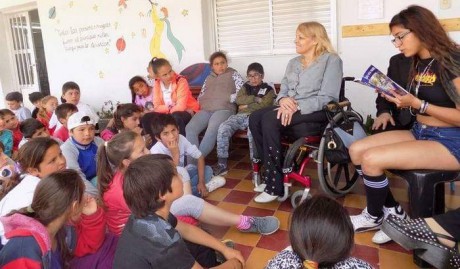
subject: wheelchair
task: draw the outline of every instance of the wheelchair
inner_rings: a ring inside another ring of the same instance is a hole
[[[335,105],[327,105],[320,111],[314,113],[324,113],[324,122],[303,124],[293,126],[283,133],[282,145],[286,148],[284,156],[283,173],[284,196],[277,199],[281,202],[287,200],[291,196],[291,203],[294,209],[301,202],[310,196],[311,178],[309,175],[303,175],[308,164],[313,161],[316,163],[318,176],[320,185],[325,193],[333,197],[340,197],[350,192],[357,182],[359,176],[353,164],[351,163],[340,164],[329,162],[326,158],[325,151],[329,145],[327,145],[325,134],[325,130],[332,125],[327,121],[326,113],[329,113],[334,123],[339,124],[345,120],[342,113],[337,113]],[[362,116],[351,108],[351,104],[345,96],[345,85],[347,81],[353,81],[354,77],[343,77],[340,92],[339,105],[343,108],[346,118],[363,122]],[[261,169],[259,160],[253,160],[253,175],[252,179],[256,188],[261,184]],[[291,194],[289,192],[293,182],[299,182],[304,188]],[[297,135],[300,131],[301,136]]]

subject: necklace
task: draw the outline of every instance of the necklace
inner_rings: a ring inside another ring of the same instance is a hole
[[[424,69],[422,73],[419,75],[419,79],[415,88],[415,97],[418,97],[418,94],[422,79],[429,71],[435,59],[433,58],[429,63]],[[411,82],[409,86],[409,90],[411,89],[415,79],[415,77],[414,77]],[[414,116],[416,116],[416,114],[412,112],[412,107],[409,107],[410,114]],[[418,65],[420,62],[421,61],[417,62],[415,69],[418,71]]]

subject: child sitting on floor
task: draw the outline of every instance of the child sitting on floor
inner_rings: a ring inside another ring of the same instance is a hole
[[[354,245],[354,230],[346,209],[334,200],[326,196],[318,195],[301,203],[294,211],[292,215],[289,233],[290,241],[292,249],[284,250],[275,256],[268,264],[266,269],[290,268],[301,269],[301,268],[310,269],[326,268],[331,269],[373,269],[367,262],[349,256]]]
[[[75,113],[78,112],[78,107],[73,104],[69,103],[65,103],[58,106],[57,107],[55,111],[56,116],[62,126],[61,127],[56,129],[53,135],[53,137],[57,138],[64,142],[69,138],[69,132],[67,123],[70,116]]]
[[[185,137],[179,134],[177,123],[170,114],[159,114],[155,121],[151,123],[151,128],[158,143],[153,146],[150,151],[153,154],[166,154],[171,156],[176,166],[185,167],[189,174],[193,194],[199,197],[206,197],[210,191],[211,192],[225,185],[226,181],[224,177],[218,176],[213,176],[213,172],[211,166],[206,166],[204,157],[197,147],[189,142]],[[197,160],[197,165],[191,164],[185,165],[185,157],[191,157]]]
[[[132,213],[119,240],[114,262],[114,268],[191,268],[198,269],[203,267],[226,268],[243,268],[244,260],[240,252],[227,247],[221,242],[197,227],[178,221],[170,212],[172,202],[183,195],[183,189],[182,182],[170,157],[166,155],[145,155],[130,163],[126,170],[123,185],[123,196]],[[214,250],[219,251],[228,260],[219,267]],[[201,258],[199,264],[197,258]],[[188,245],[184,240],[189,241]]]
[[[16,159],[20,141],[22,140],[23,136],[23,135],[19,127],[20,126],[20,122],[19,122],[17,117],[16,116],[11,110],[7,109],[3,109],[1,110],[0,111],[0,116],[3,120],[6,128],[12,132],[13,140],[12,159]]]
[[[48,130],[51,136],[52,134],[53,136],[54,131],[57,127],[55,126],[51,128],[49,125],[50,120],[55,110],[58,105],[58,99],[54,96],[49,95],[44,97],[41,101],[41,102],[37,116],[37,120],[38,120],[43,123],[43,124]]]
[[[91,117],[83,112],[79,111],[70,116],[68,122],[68,128],[70,131],[70,138],[61,145],[62,152],[67,162],[67,168],[77,170],[84,181],[86,186],[86,192],[93,196],[98,196],[96,172],[96,157],[98,146],[104,142],[101,138],[95,136],[95,123]]]
[[[8,107],[16,116],[19,122],[21,122],[26,119],[31,117],[31,113],[29,109],[23,106],[23,95],[19,92],[9,92],[5,97],[6,102]]]
[[[19,144],[19,148],[20,148],[31,139],[33,138],[42,137],[50,137],[50,135],[48,129],[39,121],[35,119],[31,118],[29,118],[21,123],[20,125],[20,129],[23,135],[23,137],[20,143]],[[61,145],[62,141],[56,138],[52,138]]]

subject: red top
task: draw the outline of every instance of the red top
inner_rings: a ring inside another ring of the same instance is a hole
[[[46,117],[42,116],[44,115],[39,113],[37,115],[37,120],[41,122],[48,130],[51,136],[52,134],[53,136],[56,126],[52,127],[54,128],[49,128],[49,122],[51,118],[53,113],[50,113],[46,112]]]
[[[198,112],[200,108],[198,103],[196,99],[192,96],[188,83],[185,77],[178,75],[175,72],[171,81],[171,100],[175,105],[169,109],[165,104],[160,83],[162,82],[156,78],[153,90],[153,103],[155,112],[164,113],[172,113],[178,111],[184,111],[191,110],[195,112]]]
[[[18,150],[18,146],[23,137],[23,136],[19,128],[19,123],[18,126],[14,129],[10,131],[12,131],[13,139],[13,151],[17,151]]]
[[[55,137],[59,139],[63,142],[65,142],[69,137],[69,131],[65,126],[61,126],[60,128],[53,133],[53,137]]]
[[[106,207],[105,212],[105,216],[107,223],[108,228],[110,232],[114,234],[120,236],[131,213],[131,212],[124,199],[123,194],[123,182],[124,178],[121,172],[117,171],[114,176],[112,183],[109,185],[108,190],[104,193],[103,198],[104,203]]]

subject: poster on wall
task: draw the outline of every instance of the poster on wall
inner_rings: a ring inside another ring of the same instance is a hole
[[[358,0],[358,19],[383,19],[384,17],[384,0]]]

